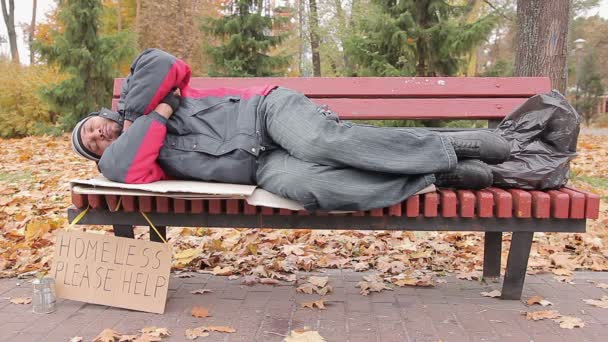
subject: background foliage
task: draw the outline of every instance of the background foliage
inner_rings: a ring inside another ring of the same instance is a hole
[[[151,47],[164,49],[189,63],[195,76],[400,76],[509,76],[513,73],[516,24],[515,0],[226,0],[58,0],[54,9],[38,20],[34,34],[34,48],[38,50],[33,67],[24,65],[1,76],[8,77],[16,72],[46,79],[38,82],[40,89],[22,79],[11,82],[19,82],[24,93],[20,100],[24,108],[19,115],[6,115],[16,111],[15,106],[5,105],[0,110],[5,126],[0,128],[2,136],[19,136],[70,129],[81,116],[101,106],[108,106],[113,78],[128,73],[130,61],[138,52]],[[601,62],[608,59],[608,20],[592,14],[600,0],[573,0],[572,17],[569,37],[568,96],[581,112],[589,125],[608,124],[608,117],[600,111],[605,100],[608,81],[608,64]],[[382,125],[424,125],[425,122],[384,121]],[[483,123],[459,121],[441,124],[460,127]],[[583,49],[575,50],[573,41],[580,38],[587,40]],[[14,94],[9,88],[0,96],[10,103],[5,94]],[[2,68],[7,70],[12,67],[3,63]]]

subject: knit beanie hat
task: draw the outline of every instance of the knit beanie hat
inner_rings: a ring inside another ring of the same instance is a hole
[[[100,160],[101,156],[98,155],[87,149],[85,145],[83,144],[81,132],[85,122],[94,116],[101,116],[105,118],[109,119],[117,123],[122,127],[124,120],[122,116],[118,113],[105,108],[103,108],[97,112],[93,112],[86,116],[85,118],[78,122],[72,132],[71,139],[72,147],[75,152],[84,157],[90,160],[97,162]]]

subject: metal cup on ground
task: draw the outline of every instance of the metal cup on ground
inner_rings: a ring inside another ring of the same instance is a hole
[[[32,308],[33,312],[42,314],[51,313],[55,311],[55,305],[56,301],[55,292],[55,283],[53,278],[47,277],[37,278],[32,281],[33,285]]]

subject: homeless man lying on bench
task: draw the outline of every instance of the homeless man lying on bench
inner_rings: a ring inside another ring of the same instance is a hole
[[[77,124],[72,134],[72,146],[80,155],[97,162],[100,172],[110,180],[127,183],[146,183],[168,179],[184,179],[243,184],[256,184],[267,191],[299,202],[308,210],[367,210],[396,204],[431,184],[443,187],[478,189],[492,185],[492,174],[486,163],[500,163],[508,159],[510,152],[508,143],[502,137],[489,131],[440,133],[418,128],[395,128],[360,125],[341,121],[335,114],[316,105],[303,95],[290,89],[269,85],[240,89],[223,88],[197,89],[189,86],[190,67],[181,60],[159,49],[147,49],[133,61],[130,73],[123,83],[117,113],[106,109],[92,113]]]

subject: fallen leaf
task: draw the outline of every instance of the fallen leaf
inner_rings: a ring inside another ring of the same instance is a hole
[[[425,276],[415,277],[407,277],[395,280],[393,283],[394,284],[401,287],[406,286],[433,287],[435,286],[435,284],[431,275],[423,275]]]
[[[557,318],[562,316],[558,312],[554,310],[544,310],[542,311],[526,312],[526,318],[530,320],[534,320],[534,321],[546,319],[552,319]]]
[[[228,326],[202,326],[196,328],[190,329],[186,329],[185,334],[187,338],[193,340],[199,337],[205,337],[209,336],[209,332],[233,333],[237,331],[233,328]]]
[[[502,296],[501,295],[501,291],[497,290],[494,290],[490,292],[481,292],[481,295],[485,297],[491,297],[493,298]]]
[[[300,303],[301,307],[303,308],[307,307],[313,309],[314,309],[315,306],[320,309],[325,309],[325,304],[324,306],[325,300],[326,299],[320,299],[316,301],[314,301],[304,302]]]
[[[324,296],[325,295],[333,290],[331,286],[329,285],[326,286],[322,288],[320,288],[316,290],[317,294]]]
[[[118,341],[121,342],[135,342],[135,341],[139,342],[142,335],[121,335]],[[148,340],[143,342],[147,342],[149,341],[149,337],[145,337],[143,338]],[[160,340],[160,338],[156,338],[154,339]]]
[[[120,339],[122,335],[122,334],[119,333],[111,329],[104,329],[102,332],[93,339],[93,342],[115,342],[115,340]]]
[[[212,293],[213,291],[209,289],[198,289],[190,291],[191,294],[199,294]]]
[[[568,329],[572,329],[576,327],[582,328],[585,324],[584,323],[580,318],[572,316],[562,316],[553,320],[557,322],[558,322],[561,328]]]
[[[310,283],[305,283],[297,288],[296,291],[308,294],[313,294],[315,290],[316,292],[317,287],[314,285]]]
[[[327,342],[317,331],[306,330],[302,329],[297,329],[291,331],[289,336],[285,337],[284,342]]]
[[[358,272],[364,271],[369,269],[370,266],[368,262],[358,262],[353,265],[355,271]]]
[[[608,310],[608,296],[603,296],[600,300],[588,299],[583,299],[584,302],[590,305],[591,305],[602,308],[607,308]]]
[[[67,342],[82,342],[83,340],[83,338],[79,336],[77,336],[70,338],[71,339]]]
[[[527,300],[527,305],[530,305],[539,304],[543,306],[553,305],[553,303],[544,299],[543,297],[537,295],[532,297]]]
[[[200,306],[196,306],[191,309],[191,314],[193,317],[202,318],[209,317],[210,315],[209,311],[207,308]]]
[[[212,331],[226,333],[233,333],[237,331],[233,328],[229,326],[206,326],[202,328],[209,330],[207,331]]]
[[[604,289],[608,289],[608,283],[596,283],[596,285],[595,283],[596,287]]]
[[[553,268],[552,273],[558,276],[570,276],[574,273],[572,271],[564,268],[557,268],[559,269],[554,269]]]
[[[185,335],[188,339],[193,340],[197,339],[199,337],[208,337],[210,334],[206,331],[199,328],[195,328],[191,329],[186,329],[185,334]]]
[[[166,328],[161,328],[153,326],[149,326],[151,327],[145,327],[141,329],[141,333],[147,334],[158,337],[166,337],[171,335],[170,331]]]
[[[319,287],[325,287],[325,286],[328,282],[329,278],[327,277],[310,276],[308,279],[308,282]]]
[[[191,248],[191,249],[182,250],[182,251],[175,254],[173,258],[173,259],[178,266],[184,266],[188,264],[194,259],[202,254],[201,250]]]
[[[18,297],[10,300],[11,303],[16,304],[30,304],[32,300],[31,297]]]
[[[212,274],[217,275],[224,276],[228,276],[233,274],[235,269],[231,266],[221,267],[222,266],[217,266],[213,268],[212,273]]]
[[[361,281],[355,286],[361,289],[360,293],[365,296],[372,292],[379,292],[383,290],[393,290],[384,283],[384,280],[380,276],[376,274],[377,275],[372,275],[364,277],[364,281]]]

